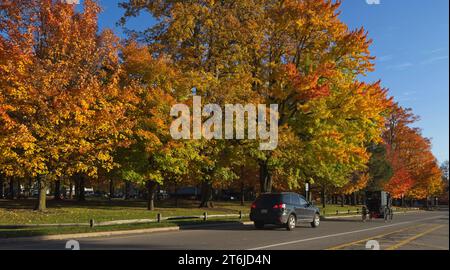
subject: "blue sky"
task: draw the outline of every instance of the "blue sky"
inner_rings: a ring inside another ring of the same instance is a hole
[[[434,153],[439,161],[449,160],[449,0],[380,0],[380,5],[368,5],[365,0],[344,0],[341,8],[342,12],[341,18],[352,28],[363,26],[369,31],[369,35],[374,41],[371,50],[372,54],[377,56],[375,72],[369,74],[367,80],[371,81],[381,79],[384,87],[390,88],[390,93],[402,106],[412,108],[415,113],[421,117],[421,121],[417,125],[423,129],[423,134],[432,139]]]
[[[415,125],[423,129],[423,134],[432,139],[434,153],[440,162],[449,159],[449,0],[380,0],[380,5],[368,5],[365,0],[343,0],[341,19],[348,24],[351,28],[364,27],[374,41],[371,49],[372,55],[377,56],[376,65],[376,71],[370,74],[364,80],[371,81],[382,80],[383,86],[390,89],[390,93],[402,106],[411,108],[422,120]],[[112,28],[117,34],[122,36],[122,29],[115,26],[123,11],[117,7],[118,0],[100,0],[104,11],[100,17],[100,28]],[[131,29],[143,30],[154,22],[149,14],[144,14],[138,18],[132,19],[126,26]]]

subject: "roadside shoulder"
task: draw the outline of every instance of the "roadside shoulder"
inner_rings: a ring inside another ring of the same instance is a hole
[[[231,223],[226,223],[199,224],[166,227],[154,228],[142,229],[126,230],[108,231],[98,232],[84,233],[62,234],[50,235],[34,236],[25,237],[5,238],[0,238],[0,244],[14,243],[21,242],[42,241],[61,240],[65,240],[87,238],[105,237],[125,235],[131,235],[152,233],[165,232],[170,232],[179,231],[184,229],[197,228],[213,227],[217,227],[241,224],[242,225],[247,225],[254,224],[251,222],[237,222]]]

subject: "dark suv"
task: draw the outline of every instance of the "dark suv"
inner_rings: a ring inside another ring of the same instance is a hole
[[[305,222],[310,223],[312,227],[318,227],[320,223],[320,214],[319,209],[310,202],[306,201],[304,197],[295,193],[285,192],[287,193],[269,193],[263,194],[255,200],[251,207],[250,220],[254,222],[255,227],[258,229],[262,229],[265,224],[271,224],[284,226],[289,230],[293,230],[298,223]]]

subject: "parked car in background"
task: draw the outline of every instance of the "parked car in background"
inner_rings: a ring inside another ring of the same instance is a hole
[[[103,191],[100,191],[98,190],[94,192],[94,197],[101,198],[106,198],[110,195],[109,194]]]
[[[188,199],[199,199],[201,195],[201,191],[199,188],[195,187],[180,187],[172,194],[170,194],[179,198]]]
[[[320,210],[310,202],[309,202],[302,196],[298,194],[289,192],[283,193],[269,193],[263,194],[257,198],[255,202],[251,205],[250,219],[254,224],[257,229],[262,229],[267,224],[278,225],[284,227],[288,230],[293,230],[300,223],[305,222],[310,223],[312,227],[318,227],[320,224]]]
[[[239,193],[227,190],[222,190],[221,195],[219,199],[223,201],[235,201],[239,199],[240,198],[240,194]]]
[[[95,195],[94,188],[89,188],[85,187],[84,190],[86,198],[87,197],[94,197]]]
[[[163,200],[169,198],[169,195],[167,191],[163,190],[158,190],[160,191],[157,191],[156,195],[158,200]]]
[[[31,196],[34,197],[38,197],[39,195],[39,190],[35,188],[31,190]],[[46,191],[46,195],[50,195],[51,191],[52,190],[48,189]]]

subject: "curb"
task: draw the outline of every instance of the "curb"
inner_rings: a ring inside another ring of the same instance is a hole
[[[87,238],[108,237],[111,236],[132,235],[148,233],[168,232],[179,231],[185,229],[199,228],[210,227],[217,227],[227,225],[235,224],[249,225],[254,223],[252,222],[235,222],[231,223],[226,223],[204,224],[191,225],[179,226],[175,226],[154,228],[131,230],[107,231],[103,232],[82,233],[66,234],[50,235],[38,236],[22,237],[12,238],[0,238],[0,244],[14,243],[18,242],[35,241],[65,240],[70,240],[74,239]]]
[[[250,221],[246,221],[248,222],[241,222],[242,225],[254,225],[254,222]]]

